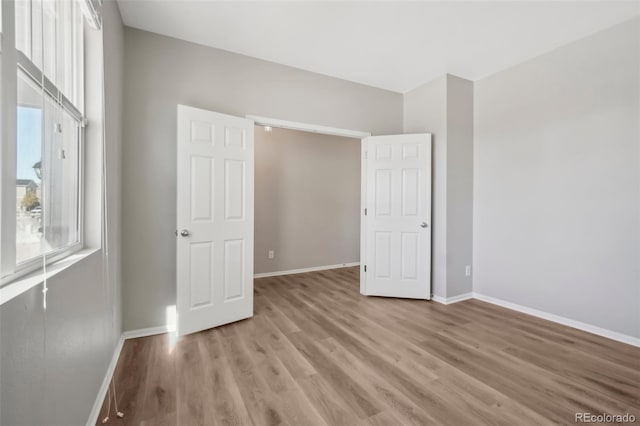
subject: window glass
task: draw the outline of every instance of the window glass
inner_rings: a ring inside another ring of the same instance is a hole
[[[30,78],[19,71],[18,80],[17,137],[16,224],[16,263],[21,263],[42,255],[66,248],[80,241],[79,224],[79,166],[80,128],[79,123],[52,98],[47,95],[43,96],[40,88],[32,82]],[[42,103],[44,98],[44,110]]]
[[[42,156],[42,132],[43,110],[42,105],[43,99],[41,89],[31,82],[30,78],[20,71],[18,77],[17,134],[16,163],[16,263],[40,256],[44,251],[43,228],[42,181],[40,173],[40,167]]]

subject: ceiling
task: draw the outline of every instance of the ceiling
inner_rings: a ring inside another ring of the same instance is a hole
[[[166,0],[118,0],[124,23],[129,26],[294,67],[398,92],[404,93],[447,72],[467,79],[476,80],[603,29],[640,15],[640,2],[591,1],[575,2],[556,1],[442,2],[309,2],[305,1],[269,2]]]

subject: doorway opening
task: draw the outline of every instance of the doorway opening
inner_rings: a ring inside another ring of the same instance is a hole
[[[361,139],[352,137],[282,127],[271,124],[256,124],[254,129],[255,145],[255,207],[254,274],[256,278],[356,266],[360,264],[361,176]]]

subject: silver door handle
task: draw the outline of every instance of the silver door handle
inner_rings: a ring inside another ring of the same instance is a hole
[[[180,233],[181,236],[184,237],[188,237],[190,234],[189,230],[185,229],[183,229]]]
[[[425,222],[422,222],[420,225],[420,227],[425,228],[429,227],[427,226],[429,225]]]

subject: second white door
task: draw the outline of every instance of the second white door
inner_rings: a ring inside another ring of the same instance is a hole
[[[361,263],[361,292],[366,295],[424,299],[430,299],[431,251],[431,134],[412,134],[368,137],[363,143],[365,158],[363,173],[364,207],[366,211],[363,223]]]

